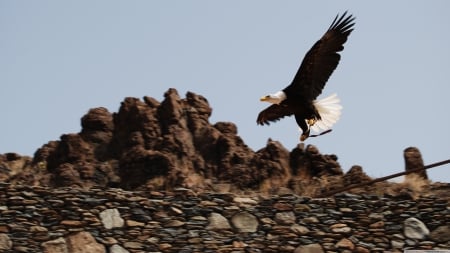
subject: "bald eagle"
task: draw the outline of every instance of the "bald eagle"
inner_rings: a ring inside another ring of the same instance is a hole
[[[260,112],[257,118],[257,124],[262,125],[277,121],[286,116],[294,115],[296,121],[302,132],[299,141],[303,141],[310,136],[310,130],[318,132],[323,131],[327,132],[331,130],[331,126],[339,119],[342,109],[339,98],[335,94],[320,100],[316,100],[317,96],[321,94],[322,90],[330,76],[339,63],[340,57],[338,53],[344,49],[343,45],[352,31],[354,24],[354,18],[346,12],[342,15],[336,17],[326,32],[313,46],[306,54],[291,84],[282,90],[275,93],[264,96],[259,100],[273,103],[269,107]]]

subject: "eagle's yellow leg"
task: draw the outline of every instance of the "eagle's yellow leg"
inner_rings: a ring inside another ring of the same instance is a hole
[[[309,126],[313,126],[317,121],[318,120],[314,118],[312,119],[307,119],[307,123]]]

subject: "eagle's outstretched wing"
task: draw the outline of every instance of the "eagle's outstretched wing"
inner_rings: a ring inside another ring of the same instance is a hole
[[[321,94],[323,88],[331,75],[336,68],[340,59],[340,55],[337,53],[344,49],[343,44],[346,42],[349,35],[353,30],[354,22],[354,17],[345,12],[342,16],[337,15],[327,31],[313,46],[306,54],[291,84],[283,90],[289,94],[297,94],[299,98],[302,98],[308,100],[314,100],[317,96]]]
[[[277,121],[286,116],[290,116],[294,113],[293,112],[288,106],[283,104],[279,104],[281,105],[274,104],[268,107],[264,110],[260,112],[257,118],[257,124],[262,125],[269,125],[270,123],[269,124],[270,121],[274,122]]]

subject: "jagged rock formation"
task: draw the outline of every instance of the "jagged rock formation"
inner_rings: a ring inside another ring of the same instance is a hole
[[[33,173],[32,165],[32,161],[31,157],[21,156],[15,153],[7,153],[5,154],[0,154],[0,182],[14,182],[26,180],[27,175]]]
[[[422,156],[418,148],[414,147],[409,147],[404,150],[405,170],[408,171],[412,171],[412,170],[424,168],[424,163],[422,157]],[[424,179],[428,179],[428,176],[426,170],[422,170],[422,171],[409,174],[406,176],[416,176],[420,177]]]
[[[208,121],[213,110],[203,96],[188,92],[185,98],[180,98],[176,89],[169,89],[164,95],[162,103],[148,96],[142,100],[129,97],[123,101],[117,113],[112,113],[103,107],[90,109],[81,119],[82,132],[74,134],[63,134],[59,141],[50,141],[37,150],[32,161],[27,162],[27,169],[19,173],[2,173],[5,182],[56,187],[65,186],[89,187],[96,186],[136,189],[142,187],[153,189],[169,189],[179,186],[197,189],[205,189],[219,182],[229,183],[236,189],[259,189],[264,186],[271,189],[287,186],[294,181],[305,180],[330,175],[343,175],[342,171],[335,155],[323,155],[313,146],[299,146],[290,152],[277,141],[268,140],[266,147],[255,152],[247,146],[238,134],[236,125],[230,122],[219,122],[212,124]],[[7,153],[3,167],[10,168],[5,164],[22,159],[17,155]]]

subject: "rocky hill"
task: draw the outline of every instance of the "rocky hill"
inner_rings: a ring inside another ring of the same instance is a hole
[[[266,147],[256,152],[249,148],[238,135],[236,125],[229,122],[219,122],[213,125],[209,121],[212,109],[204,97],[190,92],[182,100],[175,89],[170,89],[164,95],[162,103],[150,97],[144,97],[143,101],[136,98],[125,98],[118,112],[113,114],[104,108],[94,108],[81,118],[81,133],[62,135],[59,141],[51,141],[38,149],[31,161],[21,159],[20,155],[8,154],[3,156],[3,181],[19,184],[49,186],[54,187],[69,186],[90,187],[94,186],[111,187],[118,187],[126,189],[148,188],[169,189],[176,187],[184,187],[200,189],[208,189],[218,182],[228,184],[237,189],[259,189],[263,187],[274,187],[287,186],[296,175],[304,179],[325,175],[343,175],[335,155],[321,155],[315,147],[311,146],[305,148],[299,147],[290,152],[277,142],[269,140]]]
[[[50,141],[36,151],[33,158],[25,157],[12,153],[0,155],[0,180],[15,185],[24,185],[54,187],[116,187],[128,190],[169,190],[179,186],[199,191],[230,191],[234,192],[251,191],[274,193],[280,191],[290,191],[301,195],[318,196],[325,192],[342,186],[371,180],[360,166],[354,166],[344,175],[336,155],[321,154],[315,146],[309,145],[305,147],[301,144],[289,151],[276,141],[268,140],[266,147],[255,152],[247,146],[237,133],[237,126],[230,122],[218,122],[212,125],[209,120],[212,110],[207,101],[203,96],[188,92],[185,98],[181,98],[175,89],[169,89],[164,95],[164,100],[160,102],[151,97],[137,98],[128,97],[122,102],[118,112],[112,113],[103,107],[90,109],[81,119],[82,130],[78,133],[64,134],[56,141]],[[392,194],[408,191],[405,187],[389,183],[379,183],[378,190],[368,187],[358,190]],[[413,148],[404,154],[410,154],[411,167],[423,165],[419,151]],[[426,179],[426,175],[422,174],[421,178]]]

